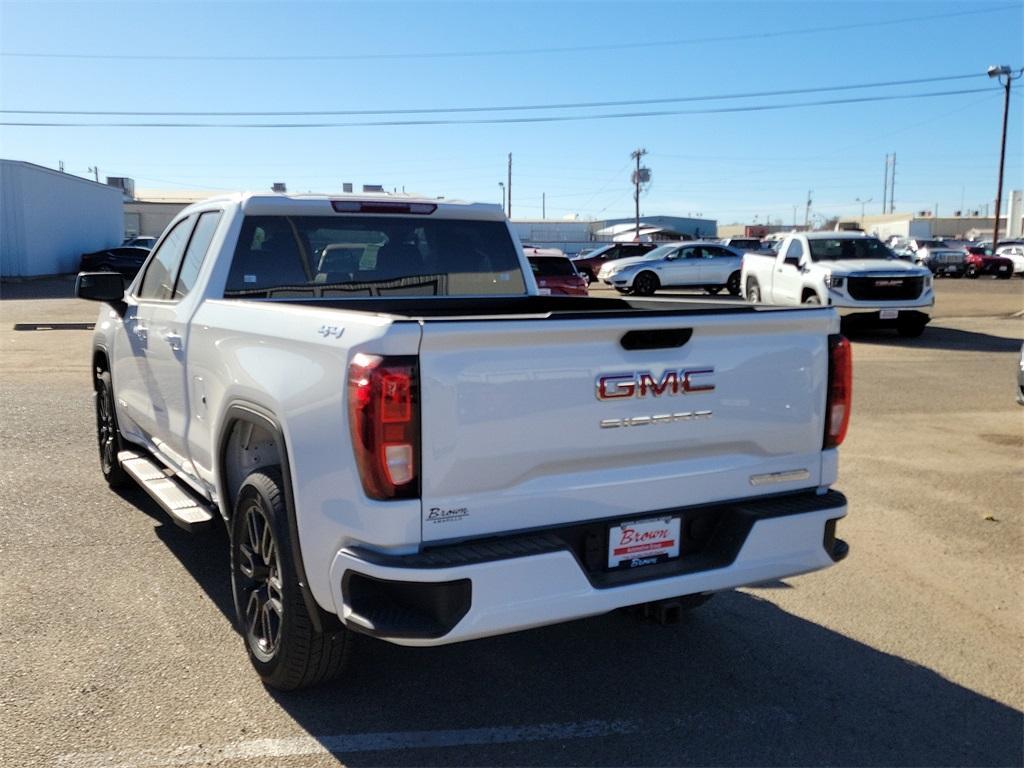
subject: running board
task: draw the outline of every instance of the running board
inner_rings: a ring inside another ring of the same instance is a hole
[[[161,467],[149,457],[133,451],[120,451],[117,458],[121,466],[162,508],[178,526],[191,533],[199,532],[211,526],[215,518],[204,501],[198,499],[174,480],[172,471]]]

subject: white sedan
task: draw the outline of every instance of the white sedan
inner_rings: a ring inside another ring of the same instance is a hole
[[[606,262],[601,268],[597,279],[621,292],[639,295],[651,295],[661,288],[686,287],[704,288],[708,293],[716,294],[725,287],[731,295],[739,295],[742,253],[717,243],[703,242],[671,243],[657,248],[642,256]]]
[[[1016,276],[1024,274],[1024,245],[1014,244],[1009,245],[1003,245],[996,249],[995,256],[1006,258],[1013,262],[1013,272]]]

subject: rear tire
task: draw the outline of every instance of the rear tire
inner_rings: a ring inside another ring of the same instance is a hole
[[[967,268],[965,275],[967,279],[977,279],[979,276],[979,272],[976,266],[971,266]]]
[[[753,281],[748,282],[746,293],[747,302],[754,304],[761,303],[761,297],[759,285],[757,282],[752,280]]]
[[[652,272],[642,272],[634,278],[632,285],[632,290],[635,295],[642,296],[649,296],[654,294],[659,286],[658,278]]]
[[[241,485],[231,521],[231,578],[237,625],[243,637],[250,661],[266,686],[281,690],[295,690],[324,682],[337,676],[345,665],[351,645],[351,633],[343,627],[331,632],[316,631],[300,589],[289,539],[282,475],[278,467],[265,467],[250,474]]]
[[[706,287],[705,290],[708,294],[713,296],[718,294],[722,289],[720,286],[713,286],[709,287]]]
[[[740,288],[741,273],[738,271],[730,275],[727,281],[726,286],[729,294],[733,296],[739,296],[741,291]]]
[[[120,465],[117,456],[123,448],[123,444],[117,423],[116,412],[114,405],[111,375],[106,370],[97,372],[95,382],[95,405],[97,425],[97,436],[102,474],[108,485],[113,488],[126,486],[131,482],[131,478]]]

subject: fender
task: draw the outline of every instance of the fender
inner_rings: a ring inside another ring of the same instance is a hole
[[[231,402],[224,411],[217,439],[217,473],[216,480],[218,495],[224,502],[222,509],[230,504],[225,483],[226,452],[231,431],[237,422],[246,421],[254,423],[270,432],[279,446],[290,546],[301,595],[311,621],[316,631],[323,631],[320,609],[308,585],[299,539],[287,446],[280,423],[271,411],[249,402],[236,400]]]

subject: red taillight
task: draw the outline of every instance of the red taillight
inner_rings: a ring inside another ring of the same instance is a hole
[[[419,434],[418,385],[416,357],[380,357],[360,353],[354,357],[349,367],[348,390],[348,406],[351,436],[358,469],[365,493],[375,499],[414,498],[418,496]]]
[[[380,200],[361,201],[357,200],[343,200],[339,201],[332,201],[332,206],[335,211],[341,213],[407,214],[426,215],[432,214],[437,208],[436,204],[426,203]]]
[[[829,370],[824,439],[822,446],[826,449],[838,447],[845,438],[849,422],[852,402],[852,363],[851,346],[848,340],[841,335],[830,335],[829,340]]]

